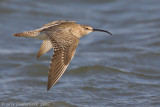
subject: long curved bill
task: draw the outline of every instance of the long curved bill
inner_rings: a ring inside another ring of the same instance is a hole
[[[99,29],[93,29],[93,31],[96,31],[105,32],[111,35],[113,34],[108,31]]]

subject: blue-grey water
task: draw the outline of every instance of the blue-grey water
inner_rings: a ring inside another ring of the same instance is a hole
[[[160,0],[56,0],[1,0],[0,3],[0,107],[7,106],[36,106],[59,107],[160,107]],[[48,70],[51,56],[53,51],[51,51],[37,60],[36,55],[40,47],[42,41],[34,39],[18,38],[13,37],[11,34],[34,29],[41,27],[44,24],[55,20],[74,20],[78,23],[83,24],[90,25],[94,27],[107,30],[113,33],[113,36],[110,36],[105,33],[97,32],[92,33],[80,39],[80,43],[76,52],[75,56],[71,62],[67,70],[56,85],[47,92],[47,84]]]

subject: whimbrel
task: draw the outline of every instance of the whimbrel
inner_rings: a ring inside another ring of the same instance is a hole
[[[27,37],[39,39],[43,40],[42,44],[39,51],[37,55],[37,58],[49,51],[50,49],[54,48],[54,52],[52,57],[51,59],[51,63],[49,69],[48,75],[48,79],[47,90],[49,90],[59,79],[65,71],[67,67],[72,59],[75,53],[77,45],[79,44],[79,38],[90,33],[91,32],[95,31],[99,31],[108,33],[112,35],[111,33],[105,30],[95,29],[94,29],[90,26],[86,25],[76,24],[75,21],[70,21],[58,20],[44,25],[40,28],[35,30],[22,32],[23,33],[17,33],[13,35],[16,37]]]

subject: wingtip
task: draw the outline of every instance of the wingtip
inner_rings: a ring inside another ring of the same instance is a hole
[[[19,37],[19,35],[20,34],[16,33],[12,35],[15,37]]]
[[[12,35],[15,37],[25,37],[24,33],[16,33]]]
[[[47,86],[47,91],[49,91],[51,87],[49,86]]]
[[[37,54],[36,59],[39,59],[40,56],[38,55]]]

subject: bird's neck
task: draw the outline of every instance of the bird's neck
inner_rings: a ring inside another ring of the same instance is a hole
[[[82,38],[81,37],[85,35],[81,34],[82,33],[78,30],[74,29],[70,29],[70,32],[75,36],[78,38]]]

